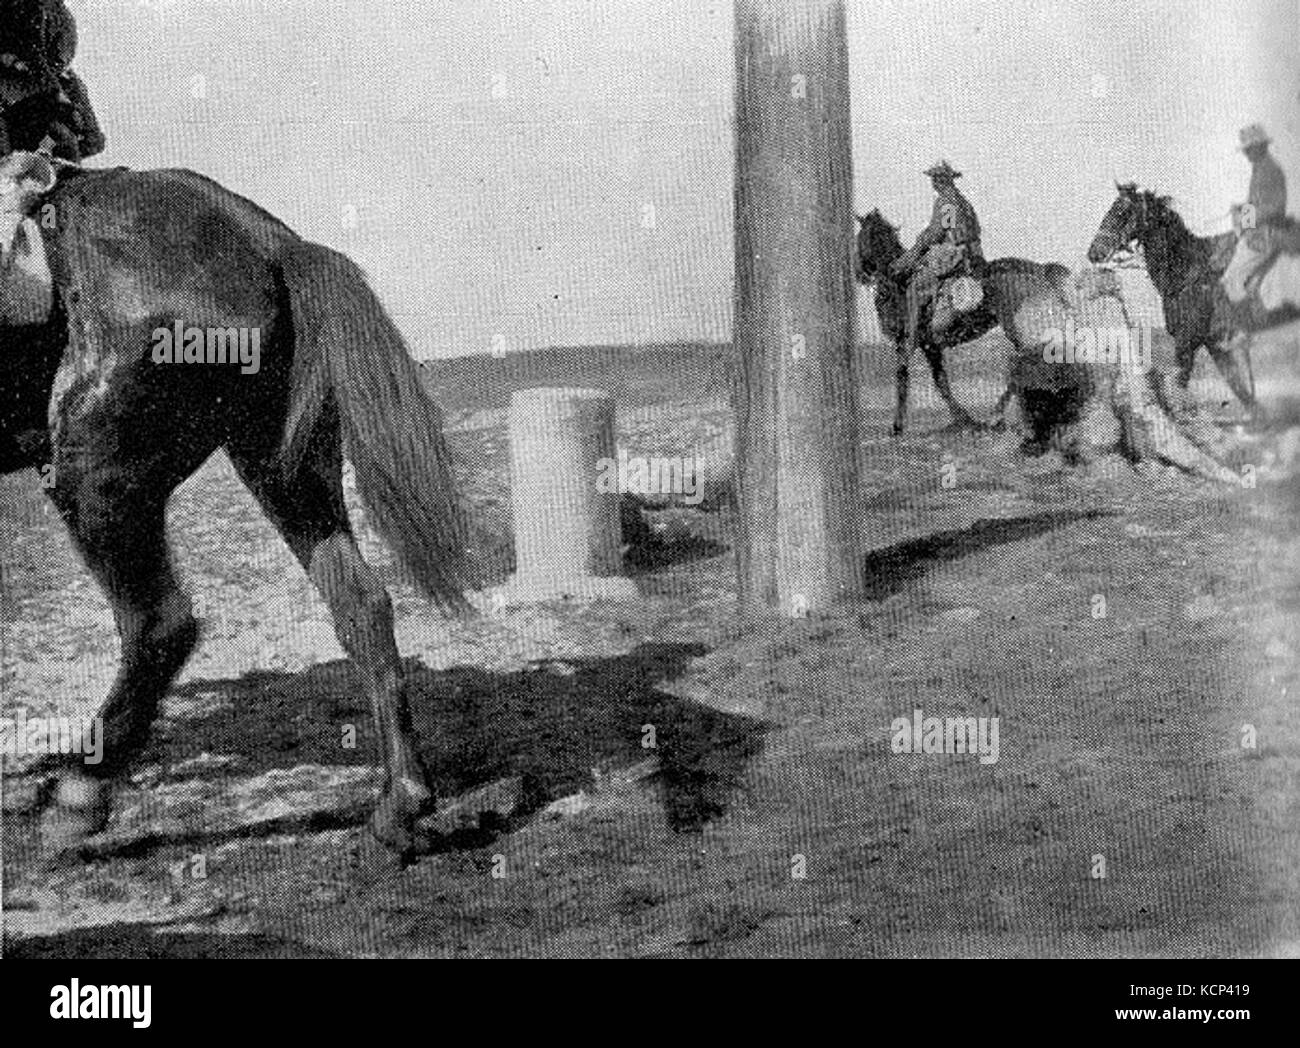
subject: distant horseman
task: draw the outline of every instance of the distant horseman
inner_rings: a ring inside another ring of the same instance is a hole
[[[1251,291],[1280,244],[1282,233],[1287,223],[1287,191],[1285,173],[1269,151],[1271,140],[1261,125],[1253,124],[1240,131],[1241,149],[1252,166],[1246,204],[1233,210],[1239,230],[1232,258],[1221,280],[1230,300],[1238,305],[1239,311],[1249,315]]]
[[[982,251],[980,226],[974,207],[957,188],[955,180],[963,176],[944,159],[923,172],[931,179],[936,196],[930,222],[918,237],[912,248],[894,262],[890,271],[896,276],[911,276],[908,286],[905,352],[909,354],[916,345],[921,317],[927,306],[931,306],[931,331],[938,336],[948,329],[958,314],[950,295],[942,293],[944,281],[959,275],[979,275],[985,261]]]

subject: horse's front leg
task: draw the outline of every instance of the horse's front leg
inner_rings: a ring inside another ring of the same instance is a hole
[[[914,276],[908,285],[905,295],[906,310],[903,337],[896,344],[896,410],[892,431],[895,436],[901,435],[905,429],[908,410],[909,388],[909,361],[918,341],[925,299],[919,278]]]
[[[909,373],[908,360],[910,353],[910,341],[906,338],[896,345],[896,408],[892,431],[895,436],[901,435],[905,429],[908,406],[909,386]]]

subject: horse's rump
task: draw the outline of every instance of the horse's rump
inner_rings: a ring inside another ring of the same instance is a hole
[[[1257,292],[1261,306],[1269,313],[1278,315],[1279,320],[1286,319],[1281,315],[1287,311],[1300,310],[1300,253],[1283,251],[1277,254],[1272,261],[1266,264]]]
[[[58,351],[64,355],[52,387],[22,393],[50,404],[52,419],[87,393],[124,404],[150,404],[155,427],[192,446],[200,459],[230,440],[272,457],[286,482],[323,461],[317,452],[343,440],[372,520],[423,590],[444,606],[464,606],[461,595],[470,574],[464,564],[464,528],[438,409],[425,390],[401,335],[356,264],[337,252],[304,240],[268,212],[206,177],[184,170],[135,171],[122,169],[72,170],[48,197],[60,219],[46,237],[55,282],[68,313]],[[257,332],[261,359],[251,372],[212,357],[212,333]],[[200,361],[158,360],[152,340],[172,330],[207,334],[209,355]]]
[[[1289,217],[1284,222],[1246,231],[1237,239],[1233,253],[1220,278],[1221,285],[1229,300],[1234,303],[1253,301],[1250,326],[1256,330],[1294,319],[1300,309],[1300,223]]]
[[[49,404],[42,429],[50,457],[34,461],[8,433],[0,433],[0,461],[50,462],[57,481],[47,491],[111,605],[122,645],[121,670],[99,710],[103,758],[95,767],[60,768],[47,832],[56,849],[79,843],[108,825],[113,782],[144,749],[163,697],[199,641],[199,624],[167,547],[167,506],[172,492],[220,447],[321,593],[372,709],[386,778],[370,824],[377,836],[407,860],[430,844],[419,818],[433,811],[433,796],[414,740],[389,594],[362,556],[349,519],[342,474],[343,454],[351,458],[369,521],[422,588],[443,606],[464,606],[464,525],[438,412],[398,331],[357,267],[341,254],[303,240],[256,205],[189,171],[138,172],[73,172],[48,197],[59,220],[43,233],[58,294],[50,318],[31,342],[54,368],[51,381],[0,388],[7,419],[37,420]],[[0,379],[13,384],[13,360]]]

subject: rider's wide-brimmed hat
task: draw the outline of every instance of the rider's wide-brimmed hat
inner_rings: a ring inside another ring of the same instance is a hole
[[[1256,123],[1244,127],[1239,134],[1242,151],[1258,146],[1264,146],[1270,144],[1272,140],[1265,131],[1262,125]]]
[[[945,159],[937,162],[925,171],[924,174],[932,178],[943,178],[954,179],[962,177],[962,173],[953,168],[951,164]]]

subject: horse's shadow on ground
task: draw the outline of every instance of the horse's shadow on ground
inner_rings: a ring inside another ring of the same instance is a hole
[[[659,690],[658,685],[680,675],[692,659],[707,653],[703,645],[645,643],[626,655],[609,658],[574,658],[533,664],[519,672],[495,673],[468,666],[435,671],[412,659],[406,665],[413,728],[432,788],[440,799],[452,798],[503,779],[518,779],[522,798],[517,814],[525,816],[555,799],[591,789],[600,772],[628,768],[655,757],[658,767],[652,776],[670,826],[679,832],[696,829],[721,815],[761,746],[768,725],[753,718],[720,712]],[[190,681],[174,691],[175,710],[191,706],[196,712],[160,723],[139,763],[161,767],[164,780],[231,775],[221,764],[176,767],[205,753],[236,756],[240,775],[307,765],[378,765],[378,747],[368,705],[346,661],[334,661],[296,673],[252,672],[235,679]],[[335,818],[304,818],[304,827],[359,823],[365,814],[350,812]],[[446,844],[482,845],[479,833]],[[247,828],[231,836],[260,836],[261,828]]]

